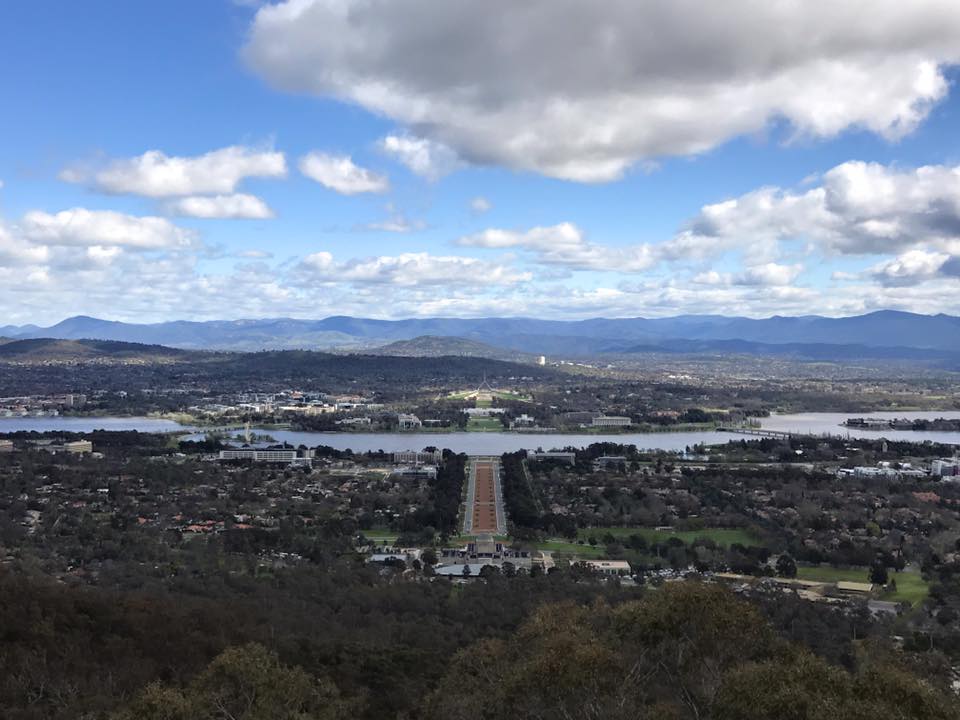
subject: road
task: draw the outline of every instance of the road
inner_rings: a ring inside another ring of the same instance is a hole
[[[468,535],[490,534],[495,535],[504,535],[507,531],[500,476],[500,458],[485,456],[474,456],[469,459],[467,501],[463,524],[463,534]]]

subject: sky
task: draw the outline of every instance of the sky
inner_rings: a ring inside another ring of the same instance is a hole
[[[956,0],[727,0],[525,0],[291,0],[271,3],[231,0],[142,2],[30,0],[0,6],[0,324],[49,324],[77,314],[131,322],[348,315],[382,318],[520,316],[565,319],[693,314],[845,316],[883,309],[960,315],[960,7]]]

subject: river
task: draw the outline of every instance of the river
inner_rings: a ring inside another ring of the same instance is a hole
[[[304,432],[268,429],[257,431],[267,433],[278,441],[307,446],[327,445],[338,449],[400,451],[434,446],[472,454],[499,454],[523,449],[581,447],[598,442],[633,444],[642,449],[682,450],[698,443],[721,443],[746,436],[714,431],[602,434],[515,433],[511,432],[397,433]],[[760,420],[762,429],[848,436],[852,438],[886,438],[891,440],[930,441],[960,445],[960,432],[850,429],[840,426],[849,417],[888,418],[960,418],[960,412],[954,411],[843,413],[810,413],[775,415]],[[89,432],[96,429],[113,430],[136,430],[142,432],[167,432],[191,429],[172,420],[144,417],[20,417],[0,419],[0,433],[22,431],[53,432],[58,431]]]

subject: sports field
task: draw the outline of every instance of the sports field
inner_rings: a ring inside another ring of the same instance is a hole
[[[890,572],[889,578],[896,582],[896,590],[883,592],[878,598],[894,602],[904,602],[915,605],[925,599],[929,590],[929,585],[917,571],[906,570],[899,572]],[[869,569],[865,567],[841,568],[829,566],[815,566],[809,567],[803,566],[798,568],[798,577],[802,579],[826,582],[848,581],[865,583],[869,581]]]

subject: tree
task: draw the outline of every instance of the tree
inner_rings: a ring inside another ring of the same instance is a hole
[[[869,576],[869,580],[872,584],[884,586],[888,581],[888,572],[886,567],[881,561],[875,561],[870,569]]]
[[[301,668],[281,665],[276,654],[256,642],[244,646],[229,648],[216,657],[204,671],[199,674],[185,691],[151,684],[132,702],[113,716],[113,720],[218,720],[222,718],[241,720],[328,720],[347,717],[346,708],[339,701],[337,689],[331,682],[313,677]]]
[[[795,560],[788,554],[781,554],[776,561],[776,567],[777,575],[786,578],[795,578],[797,575],[797,566]]]
[[[494,576],[499,576],[501,573],[500,569],[496,566],[492,565],[484,565],[481,569],[479,573],[479,577],[486,579],[490,578]]]

